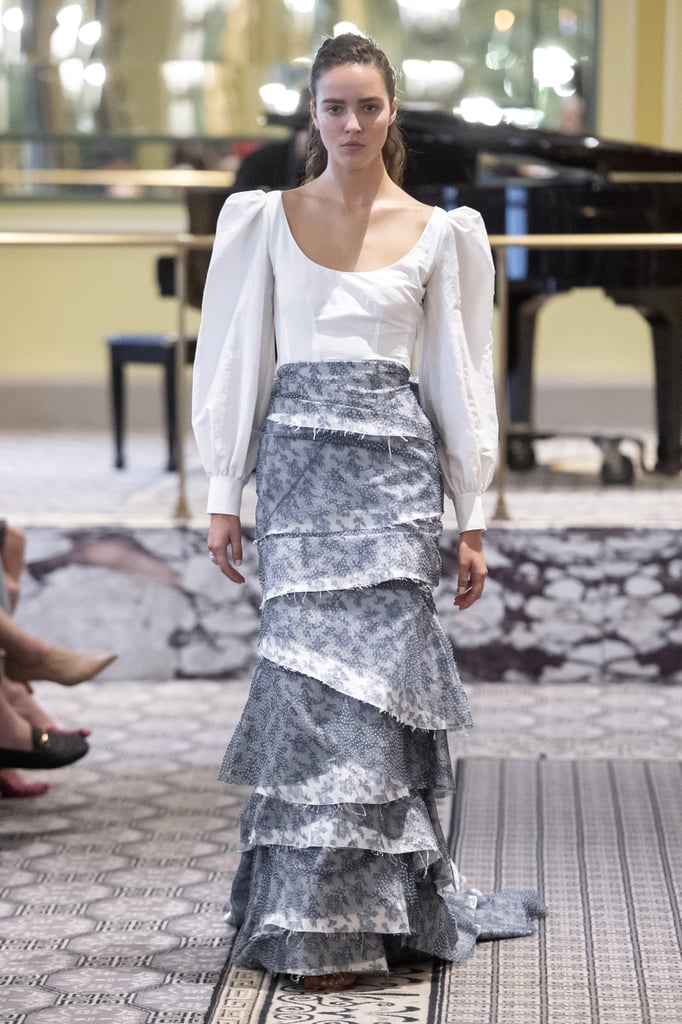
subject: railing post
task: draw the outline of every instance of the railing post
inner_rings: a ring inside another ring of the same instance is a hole
[[[191,516],[186,490],[185,436],[186,432],[185,385],[184,381],[187,347],[186,317],[187,295],[187,262],[188,252],[187,247],[178,241],[176,248],[176,290],[178,303],[177,312],[177,339],[175,349],[175,410],[177,490],[175,509],[173,515],[175,519],[186,520]]]
[[[498,460],[496,476],[497,496],[493,518],[497,520],[509,520],[506,499],[507,450],[509,427],[508,365],[509,323],[509,304],[507,262],[507,250],[505,246],[498,246],[494,249],[496,272],[495,297],[498,310],[498,330],[499,338],[498,365],[496,379],[496,395],[499,423],[499,437]]]

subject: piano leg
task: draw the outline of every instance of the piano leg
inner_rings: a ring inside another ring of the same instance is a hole
[[[643,304],[633,303],[633,292],[625,294],[609,289],[609,293],[616,302],[636,307],[651,328],[655,373],[655,399],[658,442],[655,472],[675,476],[682,468],[682,309],[659,291],[644,295],[638,292]],[[518,435],[534,430],[533,383],[534,340],[538,314],[549,295],[533,295],[521,291],[509,294],[509,333],[508,378],[510,422],[508,448],[508,464],[511,469],[521,470],[533,468],[535,462],[531,440]]]
[[[522,290],[510,290],[508,336],[508,383],[510,431],[507,448],[507,457],[509,468],[515,470],[527,470],[533,468],[535,464],[532,439],[523,437],[523,432],[530,432],[534,429],[533,375],[534,343],[537,317],[548,296],[535,294]]]
[[[643,287],[626,292],[611,288],[607,291],[615,301],[621,304],[633,306],[649,324],[652,334],[655,376],[655,393],[657,432],[658,437],[656,471],[666,475],[677,475],[682,468],[682,298],[678,289]]]
[[[656,406],[658,437],[656,471],[668,475],[678,474],[682,466],[682,324],[676,325],[660,312],[654,313],[641,311],[651,328],[654,354]]]

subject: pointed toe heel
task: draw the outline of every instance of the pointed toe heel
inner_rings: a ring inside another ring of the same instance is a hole
[[[77,652],[57,647],[49,647],[39,662],[31,665],[25,664],[7,655],[5,661],[5,671],[11,680],[27,683],[33,680],[43,680],[52,681],[65,686],[73,686],[91,679],[100,673],[118,657],[116,653],[105,653]]]

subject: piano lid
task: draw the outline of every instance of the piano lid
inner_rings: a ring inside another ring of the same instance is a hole
[[[517,159],[532,158],[563,167],[581,169],[604,175],[616,172],[682,173],[682,152],[644,145],[601,138],[591,134],[573,135],[541,129],[525,128],[507,124],[492,126],[470,123],[444,112],[430,111],[413,111],[406,109],[401,112],[401,125],[410,148],[437,144],[440,148],[449,144],[478,153],[503,154]]]

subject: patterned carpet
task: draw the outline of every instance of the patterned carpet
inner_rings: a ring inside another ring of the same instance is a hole
[[[242,695],[225,687],[170,683],[154,685],[100,683],[74,692],[54,692],[56,687],[41,686],[40,694],[60,722],[93,727],[90,755],[68,769],[43,775],[54,784],[45,798],[0,803],[0,1024],[201,1024],[231,943],[223,921],[224,896],[236,864],[237,815],[244,794],[215,782],[216,767]]]
[[[534,937],[480,945],[473,960],[458,968],[416,966],[334,996],[309,994],[287,981],[278,982],[255,972],[230,967],[218,989],[208,1021],[218,1024],[480,1024],[679,1024],[680,962],[682,935],[678,897],[682,883],[682,800],[679,762],[468,759],[459,762],[457,809],[451,820],[450,837],[457,861],[480,889],[537,885],[551,912]]]
[[[46,797],[32,801],[0,801],[0,1024],[242,1024],[566,1024],[679,1024],[681,923],[677,901],[682,884],[682,794],[678,757],[682,731],[682,689],[635,683],[624,688],[585,686],[480,685],[469,688],[477,729],[452,746],[459,763],[457,814],[445,805],[443,814],[460,867],[476,887],[539,885],[552,914],[535,937],[479,946],[474,960],[452,971],[418,966],[336,996],[319,997],[252,971],[224,971],[231,940],[222,918],[222,907],[237,860],[237,816],[244,794],[215,782],[216,767],[245,697],[246,683],[187,681],[160,683],[103,682],[71,691],[43,684],[38,693],[61,724],[92,727],[91,754],[73,767],[44,775],[54,784]]]

